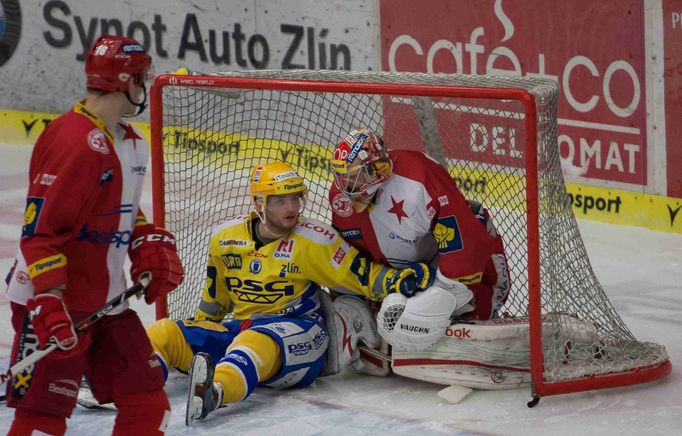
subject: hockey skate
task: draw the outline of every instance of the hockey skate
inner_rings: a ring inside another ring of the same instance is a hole
[[[115,411],[117,410],[116,406],[112,403],[108,403],[102,404],[98,402],[93,393],[87,381],[83,377],[81,384],[79,392],[77,398],[77,404],[85,408],[90,409],[110,410]]]
[[[189,374],[190,381],[187,400],[186,411],[186,425],[189,426],[191,422],[198,420],[203,420],[210,413],[220,407],[222,399],[222,390],[221,386],[213,381],[214,377],[214,367],[210,356],[205,353],[197,353],[193,358]]]

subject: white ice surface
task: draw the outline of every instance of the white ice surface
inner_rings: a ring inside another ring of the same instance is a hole
[[[645,385],[543,398],[535,409],[525,407],[531,393],[526,389],[506,391],[475,391],[459,404],[450,404],[435,396],[442,386],[397,377],[375,378],[348,373],[319,380],[307,389],[280,391],[260,388],[245,402],[221,409],[190,429],[184,426],[186,378],[178,373],[172,375],[166,388],[174,410],[167,434],[198,434],[215,435],[236,434],[259,435],[292,434],[301,435],[394,434],[425,435],[429,434],[504,435],[680,435],[682,425],[682,283],[682,236],[655,232],[639,228],[613,226],[583,220],[579,225],[596,273],[617,310],[637,338],[665,344],[673,365],[673,374],[666,379]],[[3,279],[14,254],[22,221],[30,147],[0,146],[0,271]],[[69,435],[109,434],[114,418],[114,412],[88,410],[78,407],[69,423]],[[8,301],[0,293],[0,368],[6,368],[12,339]],[[12,419],[13,411],[0,404],[0,433],[5,435]],[[153,309],[137,301],[134,306],[146,324],[154,319]]]

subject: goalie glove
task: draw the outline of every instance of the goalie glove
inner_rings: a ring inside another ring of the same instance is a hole
[[[27,301],[26,308],[40,346],[44,347],[51,343],[55,343],[62,352],[60,353],[56,352],[51,355],[54,357],[67,357],[82,351],[90,344],[89,336],[81,333],[76,334],[73,323],[67,311],[63,301],[59,296],[47,293],[42,293]]]
[[[145,294],[145,300],[149,305],[160,298],[164,298],[167,294],[175,289],[182,283],[184,276],[183,268],[177,253],[175,238],[171,233],[152,224],[145,224],[135,228],[132,237],[133,241],[130,247],[129,254],[132,263],[131,270],[131,277],[136,283],[142,273],[148,271],[152,274],[151,282]]]
[[[388,343],[399,349],[406,350],[418,350],[427,348],[439,340],[443,335],[445,330],[450,324],[450,316],[455,307],[455,297],[448,291],[435,285],[411,298],[398,294],[388,295],[383,301],[377,317],[377,327],[379,335]]]
[[[327,356],[322,372],[322,376],[334,375],[338,373],[345,367],[358,361],[360,354],[358,343],[363,343],[370,348],[379,348],[381,340],[376,331],[375,319],[372,315],[368,305],[358,297],[347,295],[338,297],[332,302],[331,298],[327,292],[320,290],[318,293],[321,305],[324,311],[325,325],[329,335],[329,342],[327,350]]]

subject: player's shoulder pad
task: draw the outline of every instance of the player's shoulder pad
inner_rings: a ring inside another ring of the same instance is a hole
[[[223,231],[232,228],[236,226],[243,226],[246,222],[248,218],[248,215],[237,215],[228,218],[228,219],[214,228],[211,233],[211,238],[212,238]]]
[[[324,245],[328,245],[334,243],[340,236],[338,232],[330,225],[322,222],[313,218],[303,217],[294,230],[294,234],[312,241],[312,242]]]

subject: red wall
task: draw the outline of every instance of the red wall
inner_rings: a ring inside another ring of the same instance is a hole
[[[625,182],[643,186],[647,184],[646,97],[644,62],[644,13],[642,1],[615,1],[573,0],[569,2],[549,2],[542,0],[525,0],[521,2],[485,0],[380,0],[382,66],[383,70],[410,71],[456,72],[467,74],[499,73],[490,69],[518,71],[522,75],[548,75],[557,78],[563,90],[559,105],[559,140],[562,158],[569,159],[576,166],[588,165],[587,177],[599,180]],[[676,128],[682,129],[680,113],[682,69],[674,73],[677,85]],[[680,132],[670,132],[676,138],[680,138]],[[460,60],[450,50],[461,53]],[[396,48],[396,42],[402,40],[403,44]],[[682,157],[682,152],[678,151],[678,162]],[[432,49],[432,61],[427,60]],[[678,49],[676,61],[681,61]]]

